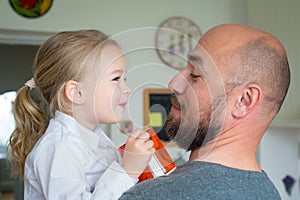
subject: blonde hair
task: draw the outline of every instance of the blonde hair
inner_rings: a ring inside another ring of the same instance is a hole
[[[68,113],[71,111],[70,103],[65,99],[64,88],[67,81],[72,80],[79,81],[83,76],[87,67],[84,62],[96,51],[100,51],[105,44],[110,43],[117,44],[113,41],[108,39],[108,36],[97,30],[80,30],[78,31],[69,31],[61,32],[49,38],[39,49],[36,55],[34,63],[34,74],[33,78],[38,88],[40,95],[40,99],[45,102],[46,108],[41,106],[41,102],[34,100],[30,94],[31,87],[26,86],[22,87],[19,91],[14,103],[14,114],[16,121],[16,128],[12,134],[9,142],[11,149],[13,169],[12,170],[13,175],[20,175],[20,179],[24,177],[24,167],[26,158],[39,138],[43,135],[48,125],[48,118],[53,117],[56,110]]]

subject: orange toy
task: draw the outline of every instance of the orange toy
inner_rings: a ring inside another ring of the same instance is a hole
[[[157,177],[162,175],[166,175],[172,172],[176,167],[171,157],[165,148],[164,145],[159,138],[153,129],[154,128],[150,128],[146,131],[150,134],[150,138],[154,143],[154,147],[156,150],[144,172],[139,176],[139,182],[141,182],[145,180]],[[120,153],[123,157],[123,153],[125,148],[125,144],[118,149]]]

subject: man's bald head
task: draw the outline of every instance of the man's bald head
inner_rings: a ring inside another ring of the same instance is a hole
[[[224,24],[215,27],[206,32],[200,40],[199,42],[204,49],[210,54],[224,78],[226,90],[228,92],[233,88],[239,85],[253,83],[257,84],[262,88],[263,98],[263,104],[267,107],[269,111],[275,111],[274,114],[278,112],[287,93],[290,81],[290,72],[286,52],[283,46],[279,40],[269,33],[245,25],[235,24]]]

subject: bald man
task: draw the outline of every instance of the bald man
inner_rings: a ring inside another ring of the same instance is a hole
[[[173,91],[172,102],[172,107],[166,123],[166,127],[169,137],[181,147],[191,151],[190,157],[187,163],[180,166],[171,174],[140,183],[123,195],[121,199],[212,199],[216,200],[231,199],[251,199],[274,200],[281,199],[278,192],[266,173],[260,167],[255,155],[260,142],[266,130],[280,109],[289,88],[290,76],[289,66],[285,50],[280,41],[270,34],[252,27],[236,24],[222,24],[211,29],[202,36],[197,45],[189,54],[187,66],[170,81],[169,88]]]

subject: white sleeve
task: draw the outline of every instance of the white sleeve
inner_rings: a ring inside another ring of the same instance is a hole
[[[132,179],[117,162],[113,162],[109,167],[104,173],[96,184],[95,189],[93,193],[93,199],[95,199],[99,198],[105,200],[109,200],[118,199],[124,192],[137,183],[138,179]]]
[[[97,199],[106,200],[112,200],[117,199],[127,190],[135,184],[137,180],[131,178],[115,160],[104,172],[96,183],[95,188],[91,188],[89,184],[87,183],[84,172],[85,159],[83,158],[84,154],[82,154],[83,149],[79,148],[74,148],[74,144],[77,147],[76,143],[69,141],[60,144],[52,148],[47,145],[43,146],[43,150],[39,152],[39,159],[34,161],[34,173],[38,177],[37,180],[27,180],[33,185],[40,185],[42,191],[41,192],[46,199],[50,200],[67,199],[90,200]]]

